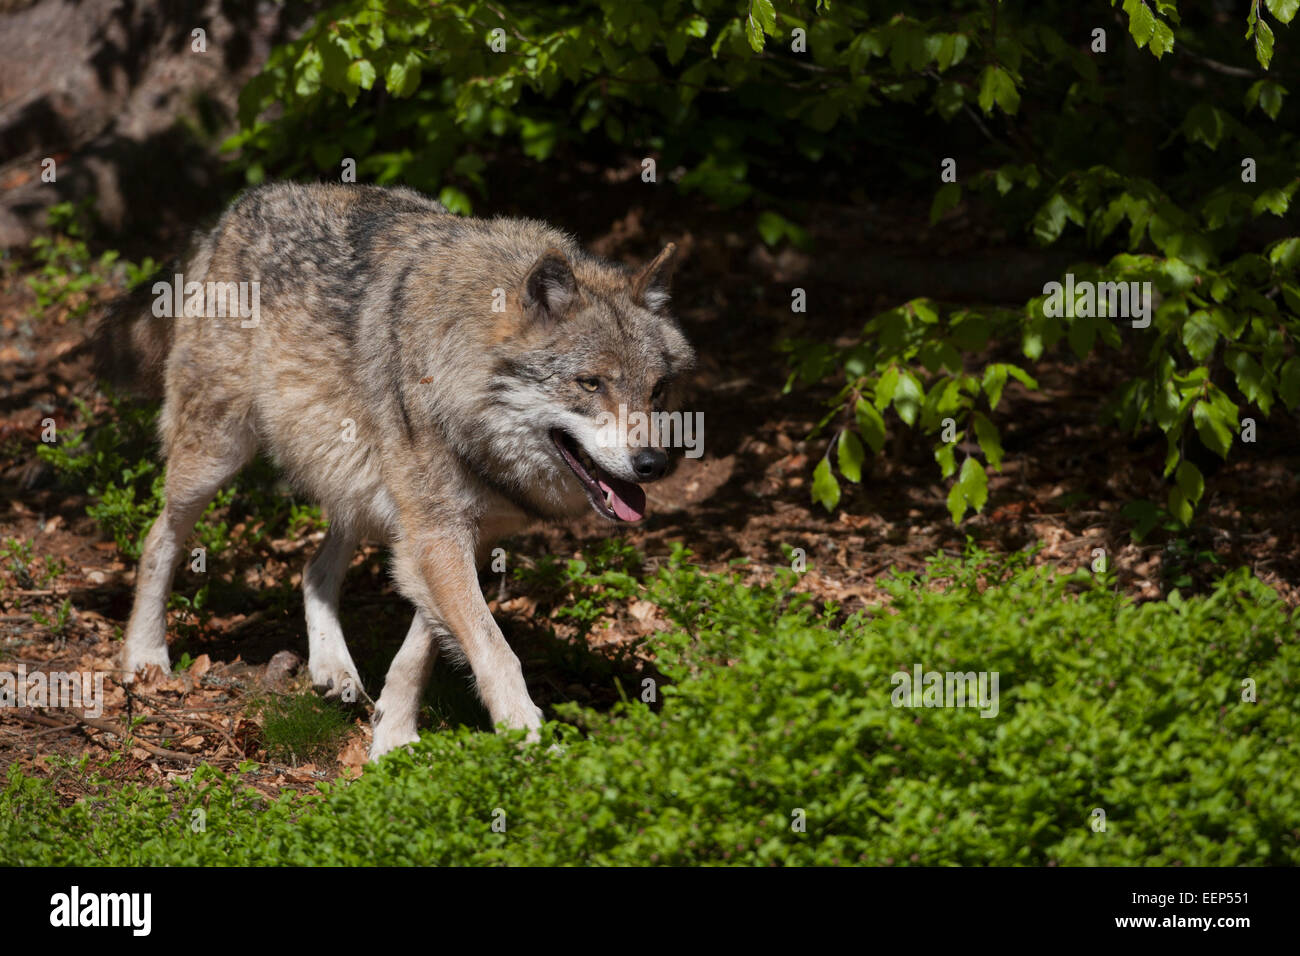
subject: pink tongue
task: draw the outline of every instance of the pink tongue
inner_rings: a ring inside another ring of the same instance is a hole
[[[645,515],[646,500],[644,490],[636,484],[609,476],[598,480],[598,485],[604,490],[610,493],[610,501],[616,515],[620,520],[632,522],[641,520]]]

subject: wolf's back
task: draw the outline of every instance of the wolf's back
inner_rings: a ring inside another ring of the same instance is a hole
[[[299,348],[314,343],[322,329],[335,331],[361,351],[365,341],[390,343],[388,325],[406,311],[419,313],[440,298],[447,304],[443,314],[473,320],[477,314],[462,307],[472,291],[487,282],[488,289],[523,271],[549,246],[564,248],[573,258],[581,254],[570,238],[539,222],[528,220],[472,220],[451,216],[442,204],[405,187],[277,183],[255,187],[235,199],[212,229],[198,235],[186,258],[106,306],[92,334],[96,373],[117,387],[150,397],[162,397],[168,356],[220,349],[229,368],[239,363],[224,350],[233,343],[227,337],[196,341],[201,332],[189,327],[178,331],[175,318],[153,315],[153,283],[183,272],[183,282],[251,280],[260,283],[260,308],[269,321],[262,328]],[[368,338],[360,333],[367,314],[384,327]],[[408,294],[427,304],[394,308]],[[308,315],[310,325],[294,321]]]

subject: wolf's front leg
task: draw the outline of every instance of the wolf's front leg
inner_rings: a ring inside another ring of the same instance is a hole
[[[306,566],[302,580],[309,649],[309,673],[314,687],[327,697],[337,697],[350,702],[360,697],[369,700],[362,685],[344,638],[338,616],[339,590],[358,542],[358,535],[340,519],[333,517],[322,545]]]
[[[495,622],[478,585],[472,536],[467,532],[436,537],[425,535],[400,541],[395,550],[395,570],[399,588],[414,601],[432,624],[444,626],[472,669],[478,693],[494,725],[535,730],[541,725],[542,713],[528,694],[520,663]],[[437,647],[432,630],[418,632],[415,622],[390,671],[378,705],[383,718],[418,706],[431,666],[419,649]],[[382,740],[376,730],[376,744]],[[379,755],[372,746],[372,756]]]

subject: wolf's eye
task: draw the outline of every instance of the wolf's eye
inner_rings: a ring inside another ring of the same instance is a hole
[[[653,402],[658,403],[662,402],[666,391],[667,383],[663,381],[656,384],[651,396]]]
[[[579,377],[576,381],[586,392],[598,392],[601,386],[601,380],[593,376]]]

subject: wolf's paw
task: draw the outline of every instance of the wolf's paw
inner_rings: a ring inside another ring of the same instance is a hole
[[[507,729],[527,729],[526,742],[535,744],[540,738],[539,729],[544,719],[543,711],[529,700],[523,700],[512,706],[500,717],[494,722],[498,725],[504,724]]]
[[[377,761],[386,754],[400,747],[418,742],[419,736],[417,729],[412,724],[404,727],[392,721],[386,723],[377,719],[374,724],[374,734],[369,752],[369,760],[373,762]]]
[[[317,661],[310,661],[309,672],[314,690],[327,699],[337,699],[347,703],[362,701],[370,702],[359,677],[353,669],[340,663],[318,666]]]
[[[144,648],[132,646],[128,641],[123,656],[123,668],[125,673],[122,679],[123,684],[133,682],[137,674],[145,670],[151,665],[159,666],[164,675],[171,673],[171,667],[168,654],[165,645],[160,648],[154,647]]]

